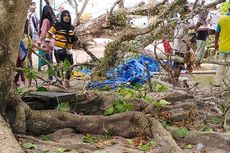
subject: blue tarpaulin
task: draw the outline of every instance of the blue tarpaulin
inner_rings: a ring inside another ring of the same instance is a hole
[[[137,83],[143,84],[147,79],[146,69],[145,62],[147,62],[149,66],[149,70],[151,78],[154,76],[154,72],[158,72],[160,70],[160,66],[158,62],[152,58],[147,56],[141,55],[140,56],[133,58],[130,59],[124,63],[119,65],[119,66],[107,72],[107,80],[103,81],[90,82],[87,87],[91,89],[96,88],[101,88],[105,87],[116,88],[123,84],[128,83],[135,85]]]

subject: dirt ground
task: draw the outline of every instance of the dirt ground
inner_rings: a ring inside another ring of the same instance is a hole
[[[173,125],[167,126],[167,130],[173,134],[175,128],[184,127],[188,129],[190,134],[183,139],[178,139],[177,142],[181,148],[184,148],[184,153],[226,153],[230,152],[229,143],[230,139],[225,138],[229,136],[229,129],[223,128],[222,124],[215,117],[223,113],[220,109],[221,102],[229,100],[229,91],[224,91],[220,88],[211,87],[215,74],[216,66],[211,64],[202,64],[200,68],[195,68],[194,73],[195,74],[189,75],[183,72],[181,76],[182,79],[186,78],[189,86],[193,88],[189,89],[174,89],[167,91],[175,94],[175,90],[182,91],[187,95],[192,95],[192,98],[180,98],[169,101],[173,103],[171,107],[178,105],[182,105],[172,112],[176,114],[182,109],[184,105],[189,104],[196,106],[195,110],[197,114],[191,123],[186,123],[183,121]],[[60,153],[64,152],[77,153],[145,153],[143,152],[152,153],[163,153],[159,148],[160,144],[155,144],[153,139],[150,146],[145,150],[140,147],[139,138],[127,139],[122,137],[109,135],[85,135],[77,133],[72,129],[64,129],[41,137],[20,135],[16,136],[26,152],[31,153]],[[82,63],[91,59],[83,50],[72,50],[74,62]],[[71,85],[76,91],[82,90],[88,81],[76,79],[72,79],[70,83]],[[101,44],[89,50],[99,58],[103,57],[104,45]],[[33,56],[34,67],[37,67],[37,56]],[[227,122],[230,122],[230,115],[228,112],[225,118]],[[182,118],[177,116],[177,121]],[[177,97],[181,97],[179,93]],[[198,132],[204,132],[201,134]],[[204,135],[205,132],[208,135]]]

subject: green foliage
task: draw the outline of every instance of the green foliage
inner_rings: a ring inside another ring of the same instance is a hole
[[[103,88],[99,88],[100,91],[108,91],[112,88],[108,85],[104,86]]]
[[[213,129],[208,125],[206,125],[200,129],[200,131],[209,132],[213,132]]]
[[[192,149],[193,147],[193,145],[189,144],[185,146],[184,149]]]
[[[51,67],[48,67],[47,72],[48,76],[54,76],[56,72],[55,73],[55,69]]]
[[[230,8],[230,1],[224,3],[222,3],[220,7],[220,10],[222,14],[226,14],[228,11],[229,6]]]
[[[156,145],[156,142],[152,140],[151,141],[145,144],[142,144],[139,149],[142,151],[146,151],[150,149],[151,146]]]
[[[121,26],[126,26],[128,22],[126,21],[128,20],[127,16],[122,13],[120,14],[111,15],[109,18],[109,20],[112,25]]]
[[[122,87],[118,90],[118,93],[122,96],[126,98],[134,98],[138,97],[138,92],[133,90],[133,89]]]
[[[118,91],[118,93],[122,96],[126,98],[144,98],[146,95],[146,90],[145,86],[142,87],[140,83],[138,83],[134,85],[131,85],[131,88],[121,87]],[[129,83],[128,85],[130,85]]]
[[[66,68],[70,68],[71,64],[67,59],[65,59],[63,65],[64,63],[64,65]]]
[[[220,105],[220,110],[222,111],[223,115],[224,117],[230,108],[230,102],[228,102],[222,101]]]
[[[81,138],[83,142],[92,144],[96,142],[96,137],[92,136],[89,134],[86,135],[81,137]]]
[[[119,113],[125,112],[133,110],[133,107],[135,107],[131,104],[124,101],[120,99],[118,99],[114,101],[112,105],[112,107],[111,107],[106,110],[105,109],[104,115],[106,115],[106,116],[114,114]]]
[[[37,145],[36,145],[32,143],[27,142],[23,144],[23,146],[24,148],[33,150],[37,148]]]
[[[155,91],[160,92],[164,92],[168,90],[168,87],[166,85],[158,83],[159,82],[154,81],[153,83],[152,81],[153,88]]]
[[[44,87],[37,87],[36,91],[39,92],[48,92],[48,89]]]
[[[178,128],[175,133],[175,136],[181,138],[183,138],[189,134],[188,130],[185,128]]]
[[[154,102],[154,104],[152,104],[158,108],[164,107],[170,104],[171,104],[171,103],[167,101],[162,99],[163,100],[157,101],[159,102]]]
[[[18,87],[17,90],[17,92],[21,95],[25,95],[25,88],[22,88]]]
[[[59,111],[63,111],[68,112],[70,111],[70,107],[69,102],[61,102],[58,108]]]
[[[52,141],[53,139],[53,137],[49,135],[41,135],[41,137],[40,138],[45,141]]]
[[[62,153],[70,151],[70,149],[62,148],[58,148],[57,151],[57,153]]]
[[[35,79],[39,78],[37,77],[38,75],[39,74],[32,69],[30,68],[24,68],[23,70],[24,74],[27,79]]]

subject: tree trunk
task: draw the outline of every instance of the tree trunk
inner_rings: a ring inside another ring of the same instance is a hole
[[[24,152],[21,148],[11,131],[9,127],[7,125],[3,118],[0,115],[0,130],[1,128],[0,135],[0,152],[9,153],[24,153]]]

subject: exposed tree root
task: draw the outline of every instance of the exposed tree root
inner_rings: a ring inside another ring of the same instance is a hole
[[[131,138],[142,136],[148,137],[156,139],[157,143],[161,144],[163,149],[168,152],[168,151],[179,152],[183,152],[177,145],[174,140],[171,136],[162,126],[159,122],[152,118],[148,118],[145,114],[138,112],[128,112],[114,115],[110,116],[82,116],[64,112],[52,111],[31,111],[30,115],[26,117],[28,118],[26,123],[27,127],[27,131],[31,133],[40,135],[41,134],[45,134],[49,133],[65,128],[72,128],[81,133],[99,134],[108,133],[108,132],[112,134],[124,137]]]
[[[80,149],[82,148],[92,150],[96,150],[96,147],[94,147],[91,145],[80,143],[70,144],[66,144],[58,142],[48,141],[44,141],[40,139],[36,138],[32,136],[26,135],[17,135],[15,136],[19,139],[25,139],[29,142],[38,143],[43,145],[47,145],[55,147],[58,147],[72,149]]]
[[[214,147],[220,149],[224,150],[229,152],[230,150],[230,140],[228,135],[220,134],[221,133],[217,133],[211,132],[213,133],[207,132],[200,132],[195,131],[191,132],[184,138],[175,138],[178,143],[182,143],[196,145],[199,143],[202,143],[205,147],[210,148]],[[174,131],[176,130],[172,130],[172,133],[176,132]]]

